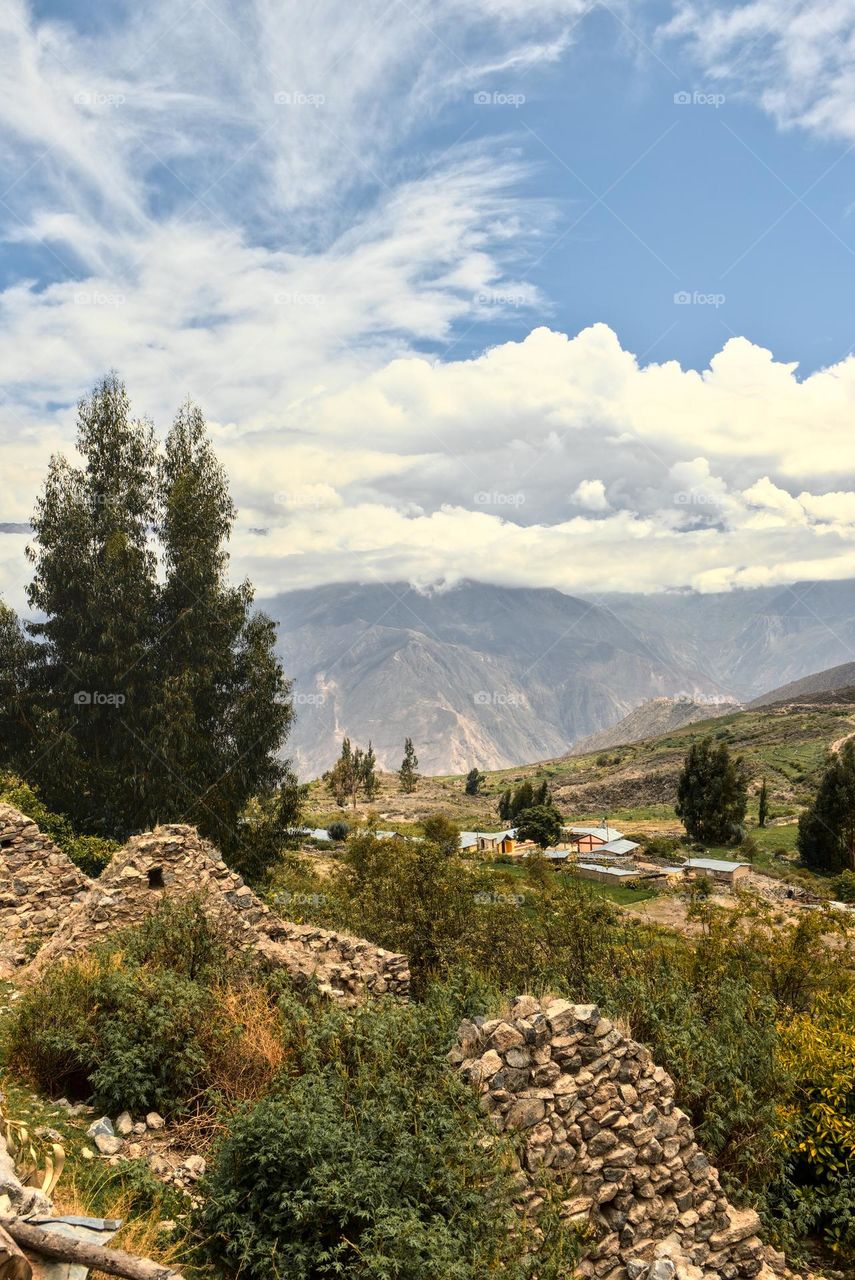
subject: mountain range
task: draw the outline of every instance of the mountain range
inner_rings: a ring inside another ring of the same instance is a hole
[[[855,656],[855,580],[709,594],[611,595],[585,599],[550,589],[505,587],[470,581],[446,590],[421,591],[406,584],[338,584],[280,594],[263,605],[279,623],[279,646],[287,672],[293,678],[297,720],[288,746],[302,777],[316,776],[334,761],[345,733],[357,744],[372,740],[381,768],[399,767],[405,736],[413,737],[422,773],[457,773],[471,768],[494,769],[564,754],[583,738],[613,726],[650,699],[673,698],[708,707],[730,699],[745,703],[771,688]]]

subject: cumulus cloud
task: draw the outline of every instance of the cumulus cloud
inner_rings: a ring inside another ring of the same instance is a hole
[[[609,504],[604,483],[598,479],[585,479],[580,482],[572,494],[572,501],[577,505],[591,511],[604,511],[609,508]]]

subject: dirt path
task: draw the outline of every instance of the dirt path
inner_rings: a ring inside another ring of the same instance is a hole
[[[855,730],[843,736],[832,743],[830,749],[833,754],[837,754],[841,749],[845,743],[851,739],[855,738]],[[850,723],[855,723],[850,717]]]

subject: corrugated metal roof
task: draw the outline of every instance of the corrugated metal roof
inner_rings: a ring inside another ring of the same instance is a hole
[[[688,859],[685,864],[685,868],[706,870],[723,872],[731,872],[740,867],[750,865],[749,863],[738,861],[732,861],[704,858]]]
[[[616,829],[608,826],[604,827],[584,827],[572,826],[568,829],[575,834],[580,835],[588,835],[596,837],[606,842],[617,839],[623,838],[622,833]]]
[[[621,855],[630,853],[639,847],[638,843],[624,838],[612,840],[608,843],[596,851],[601,854],[610,854]]]
[[[639,876],[640,872],[637,868],[625,868],[611,867],[587,863],[579,863],[578,866],[581,869],[599,872],[605,874],[614,876],[618,878]]]

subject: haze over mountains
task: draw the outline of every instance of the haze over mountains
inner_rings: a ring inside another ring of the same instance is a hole
[[[422,772],[457,772],[472,767],[499,768],[565,753],[582,738],[611,727],[649,699],[674,696],[713,706],[720,699],[747,701],[774,687],[855,656],[855,582],[848,580],[709,595],[612,595],[586,600],[549,589],[510,588],[469,581],[446,591],[420,592],[405,584],[343,584],[281,594],[264,604],[280,624],[280,648],[289,674],[294,677],[298,719],[288,746],[303,777],[316,776],[333,762],[345,733],[360,744],[372,739],[381,767],[398,768],[406,735],[414,738]]]

